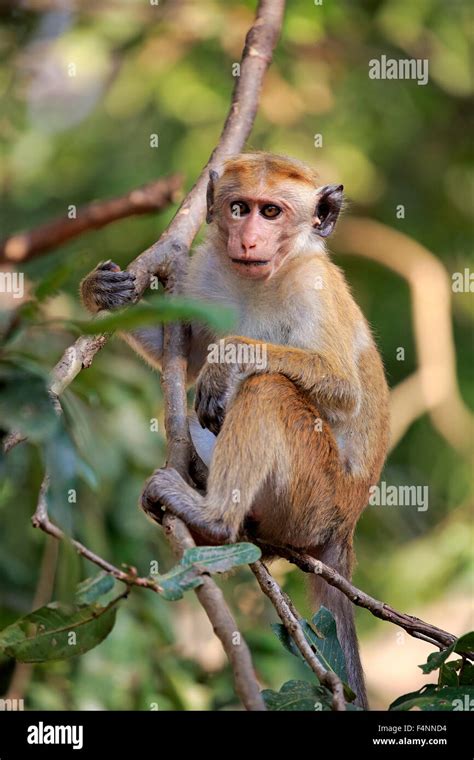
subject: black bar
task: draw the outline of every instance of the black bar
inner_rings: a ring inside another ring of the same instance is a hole
[[[332,756],[357,757],[452,758],[456,760],[473,759],[472,712],[367,712],[363,713],[287,712],[250,713],[242,712],[170,712],[160,711],[138,712],[68,712],[2,711],[0,715],[0,760],[17,760],[24,757],[67,757],[132,758],[152,755],[158,759],[165,751],[167,757],[180,756],[187,750],[218,757],[237,750],[245,757],[252,755],[261,748],[266,757],[274,750],[277,757],[323,757],[322,751],[330,751]],[[60,743],[48,743],[51,738]]]

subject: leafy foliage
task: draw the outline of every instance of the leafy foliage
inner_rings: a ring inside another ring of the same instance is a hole
[[[94,604],[73,606],[59,603],[51,603],[31,613],[5,629],[0,634],[0,650],[21,662],[39,662],[69,658],[86,653],[104,640],[115,624],[117,600],[104,607]]]
[[[439,669],[439,683],[426,685],[418,690],[401,696],[390,705],[390,710],[406,711],[411,709],[452,711],[459,710],[470,710],[474,704],[474,665],[464,658],[446,663],[449,656],[454,652],[473,657],[474,632],[470,632],[457,639],[449,648],[429,655],[427,663],[419,667],[426,673]],[[317,632],[305,621],[300,621],[307,640],[323,666],[337,674],[344,683],[345,697],[350,700],[355,696],[346,682],[347,676],[345,659],[337,635],[335,620],[329,610],[322,606],[312,619],[312,623]],[[262,694],[269,710],[290,710],[297,711],[320,710],[331,710],[332,693],[319,683],[317,678],[313,675],[317,684],[293,680],[283,684],[279,692],[264,690]],[[284,647],[295,656],[302,656],[283,625],[272,625],[273,630]],[[349,702],[346,709],[361,709]]]
[[[469,632],[460,637],[449,647],[441,651],[430,654],[425,664],[419,666],[424,673],[431,673],[439,669],[438,684],[432,684],[424,685],[419,691],[406,694],[400,697],[390,705],[390,710],[410,710],[414,708],[427,711],[436,710],[450,711],[465,710],[472,710],[474,703],[474,665],[464,657],[460,659],[448,661],[449,657],[454,653],[474,657],[474,632]]]
[[[337,637],[336,625],[333,615],[329,610],[322,606],[312,618],[312,625],[305,620],[300,621],[302,629],[308,643],[323,667],[336,673],[344,684],[345,692],[347,699],[354,699],[355,695],[347,684],[347,671],[343,652]],[[273,624],[272,628],[286,649],[295,655],[303,659],[300,652],[283,624]]]
[[[204,322],[218,330],[225,331],[231,329],[235,321],[235,315],[230,308],[211,306],[186,298],[155,298],[153,303],[139,304],[132,309],[120,310],[98,320],[78,321],[75,325],[87,334],[96,334],[99,328],[102,333],[119,329],[129,330],[146,325],[160,323],[167,323],[180,320],[188,321],[192,319]]]
[[[85,653],[103,641],[114,626],[118,603],[123,595],[119,596],[104,606],[97,603],[98,599],[108,593],[114,586],[114,580],[111,576],[100,574],[80,583],[76,592],[76,604],[70,605],[55,602],[45,606],[23,617],[0,632],[0,650],[21,662],[37,662],[65,659]],[[260,558],[262,551],[251,543],[238,543],[233,545],[191,548],[185,551],[178,565],[166,574],[155,576],[158,591],[163,598],[169,601],[181,599],[185,591],[193,589],[202,584],[202,574],[226,572],[240,565],[251,563]]]
[[[174,601],[182,598],[184,591],[195,588],[202,584],[202,573],[221,573],[226,572],[238,566],[254,562],[260,558],[261,552],[259,548],[249,543],[239,543],[231,545],[192,548],[185,551],[178,565],[165,575],[155,577],[162,596],[169,601]]]
[[[449,647],[439,652],[432,653],[428,658],[426,663],[419,666],[425,674],[430,673],[435,670],[441,668],[449,656],[454,652],[458,654],[470,655],[474,655],[474,632],[470,632],[460,637]]]
[[[356,696],[348,684],[346,664],[343,652],[337,636],[336,623],[332,613],[322,605],[313,617],[311,626],[306,620],[301,620],[300,624],[306,639],[312,650],[324,668],[337,674],[343,683],[345,698],[349,703],[348,708],[361,709],[349,704]],[[299,681],[292,681],[283,685],[279,693],[263,691],[264,698],[269,709],[289,710],[331,709],[332,699],[332,693],[320,683],[313,672],[318,686]],[[287,650],[307,663],[283,624],[275,624],[272,628],[280,641]],[[309,701],[314,697],[316,692],[319,696],[319,700],[313,700],[313,708],[308,707]]]
[[[390,706],[389,710],[402,711],[408,711],[412,709],[417,709],[425,711],[450,711],[468,709],[473,709],[469,706],[474,704],[474,687],[464,687],[464,689],[454,688],[446,686],[438,687],[434,685],[426,685],[417,692],[413,692],[402,696],[393,702]]]

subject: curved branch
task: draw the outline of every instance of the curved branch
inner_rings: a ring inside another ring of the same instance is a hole
[[[177,200],[179,190],[182,184],[182,175],[175,174],[143,186],[117,198],[93,202],[78,209],[74,218],[60,217],[29,231],[17,233],[0,242],[0,262],[22,263],[54,248],[88,231],[98,229],[118,220],[134,215],[138,215],[162,210]]]

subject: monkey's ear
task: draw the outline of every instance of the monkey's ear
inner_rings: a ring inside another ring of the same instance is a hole
[[[206,223],[210,224],[213,220],[214,193],[215,185],[219,175],[215,170],[210,170],[209,175],[209,180],[207,188],[206,198],[207,202],[207,206]]]
[[[321,188],[315,210],[313,221],[313,228],[318,235],[322,237],[327,237],[333,231],[341,209],[343,204],[343,185],[328,185]]]

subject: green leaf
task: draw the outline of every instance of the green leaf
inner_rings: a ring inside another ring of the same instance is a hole
[[[468,661],[464,661],[459,674],[459,683],[461,686],[466,685],[474,685],[474,664]]]
[[[446,649],[438,652],[431,653],[428,657],[427,662],[423,664],[418,666],[424,674],[428,674],[437,669],[441,667],[449,656],[453,653],[454,649],[454,644]]]
[[[115,622],[118,598],[105,607],[95,604],[83,606],[75,605],[66,605],[55,602],[41,608],[20,619],[0,632],[0,651],[20,662],[39,662],[65,659],[83,654],[98,645],[111,631]],[[72,633],[75,633],[75,643],[70,643]]]
[[[453,687],[445,686],[438,688],[433,685],[429,685],[422,690],[405,695],[396,700],[388,709],[398,711],[408,711],[414,708],[424,711],[452,711],[469,710],[471,705],[474,704],[474,687]]]
[[[474,654],[474,631],[465,634],[458,638],[454,645],[454,651],[459,654]]]
[[[269,711],[328,711],[332,709],[332,695],[330,691],[324,687],[303,681],[292,680],[283,684],[279,692],[268,689],[262,691],[262,696]]]
[[[348,680],[345,660],[343,652],[338,640],[337,635],[336,623],[333,616],[330,611],[323,606],[321,606],[317,613],[312,617],[312,622],[317,631],[310,630],[314,637],[315,642],[317,642],[318,656],[322,663],[326,668],[334,671],[344,683]]]
[[[335,672],[343,681],[347,681],[347,674],[344,655],[338,640],[335,621],[330,611],[322,606],[311,621],[318,628],[318,634],[306,620],[300,620],[301,627],[309,644],[324,667]],[[299,650],[283,624],[273,624],[272,628],[281,642],[289,652],[303,659]]]
[[[450,655],[454,652],[458,654],[472,654],[474,651],[474,632],[468,632],[460,637],[449,647],[441,651],[434,652],[429,655],[426,663],[419,665],[420,668],[425,675],[441,667]]]
[[[406,694],[399,697],[390,704],[389,710],[393,710],[398,708],[403,703],[414,698],[429,696],[436,691],[437,687],[435,684],[424,684],[419,690],[412,692]]]
[[[219,332],[229,331],[235,324],[235,312],[227,307],[218,306],[191,299],[162,297],[154,299],[154,303],[141,303],[124,310],[119,310],[100,319],[73,322],[85,334],[94,334],[113,331],[119,329],[127,330],[148,324],[196,320],[206,323]]]
[[[340,678],[344,685],[345,696],[348,701],[355,699],[355,694],[347,683],[347,673],[344,655],[338,640],[335,620],[331,612],[322,606],[313,617],[312,622],[317,628],[317,633],[307,620],[299,620],[306,639],[320,662],[328,670],[334,671]],[[306,661],[283,624],[272,624],[272,629],[286,649],[292,654],[300,658],[307,665]]]
[[[114,578],[110,575],[104,572],[83,581],[77,586],[76,599],[78,604],[89,604],[95,601],[113,589],[115,582]]]
[[[453,661],[443,664],[440,669],[439,682],[439,686],[448,686],[457,687],[459,684],[459,679],[456,671],[460,668],[460,664],[462,663],[462,660],[456,660],[458,661]]]
[[[202,573],[220,573],[225,572],[239,565],[252,563],[259,559],[261,555],[260,549],[252,544],[246,542],[222,546],[194,547],[185,551],[178,565],[164,575],[155,577],[162,596],[169,601],[174,601],[182,598],[184,592],[202,584]]]

